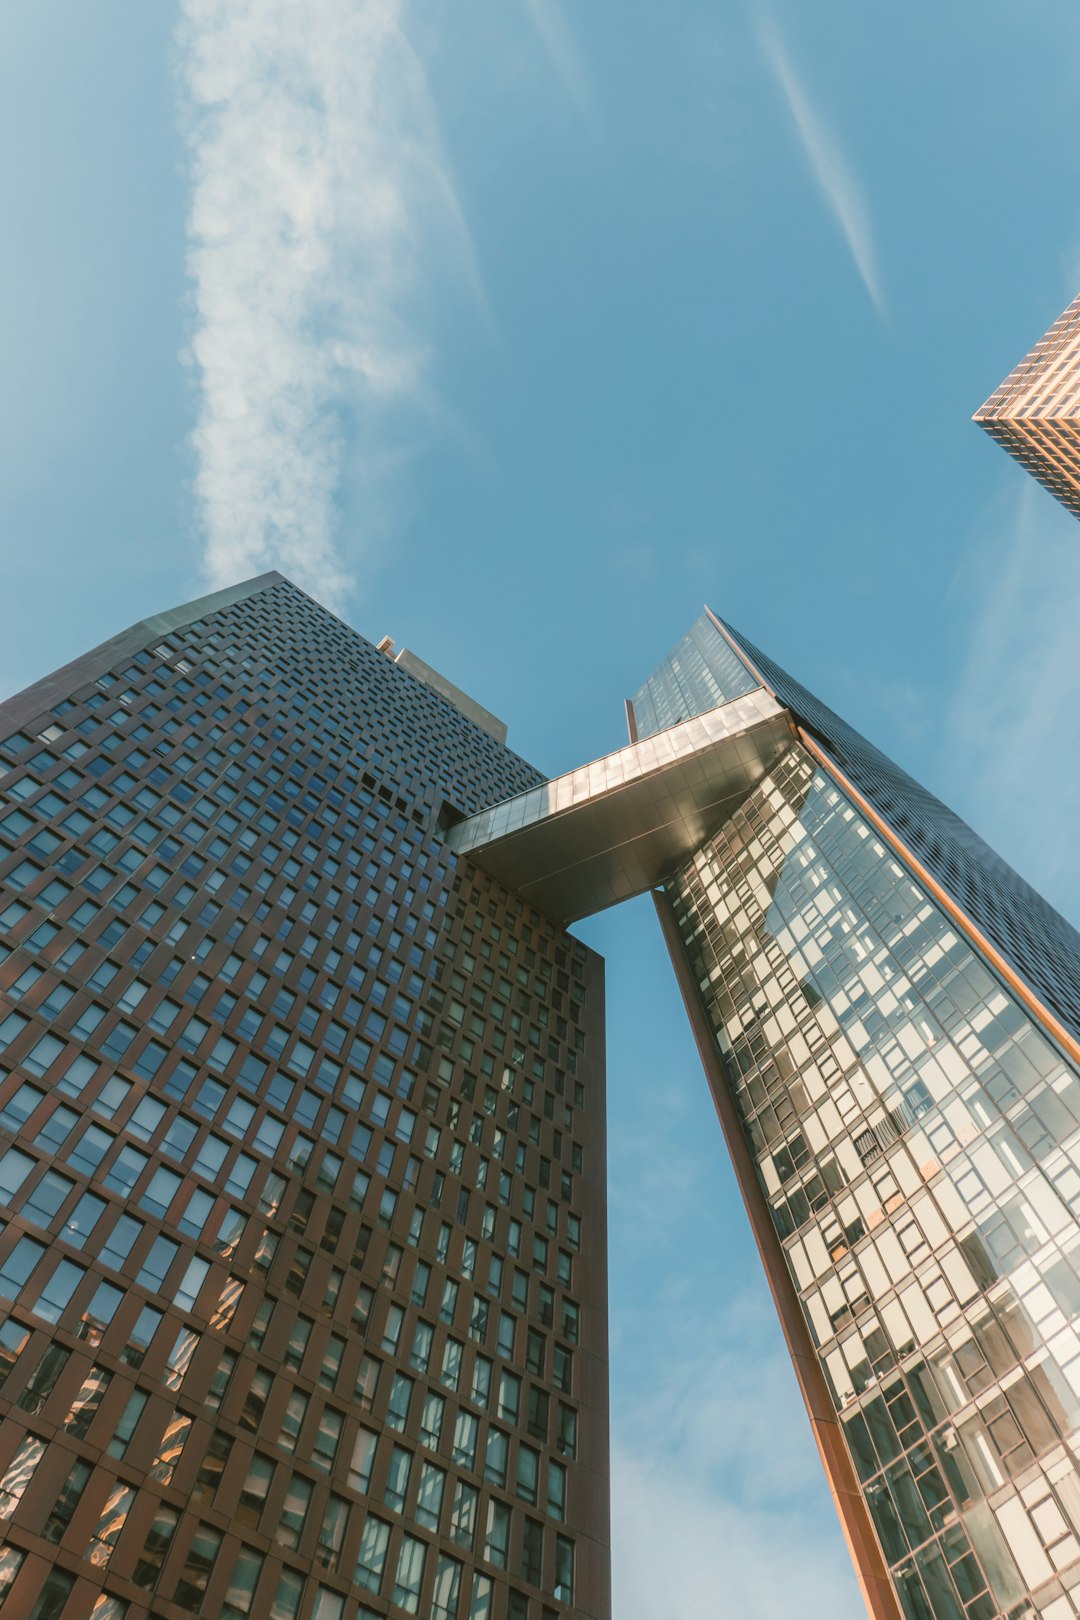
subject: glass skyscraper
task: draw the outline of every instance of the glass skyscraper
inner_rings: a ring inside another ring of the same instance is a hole
[[[367,643],[277,574],[135,627],[0,708],[0,1196],[0,1620],[176,1620],[184,1614],[279,1620],[609,1620],[602,963],[565,928],[633,894],[652,893],[848,1545],[874,1620],[1076,1620],[1080,1596],[1080,937],[962,822],[708,609],[628,705],[628,745],[550,782],[508,750],[502,725],[414,655]]]

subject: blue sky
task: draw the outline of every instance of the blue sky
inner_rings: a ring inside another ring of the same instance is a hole
[[[1080,920],[1080,885],[1070,836],[1078,818],[1080,531],[968,419],[1080,286],[1080,16],[1071,0],[876,7],[853,1],[648,5],[602,0],[458,0],[452,8],[357,0],[36,1],[0,19],[0,180],[7,250],[1,260],[0,533],[4,540],[0,689],[14,690],[126,624],[225,580],[277,564],[372,637],[390,632],[510,721],[512,744],[553,774],[623,741],[622,702],[708,601],[960,811],[1069,915]],[[858,1604],[650,909],[640,901],[581,930],[609,957],[616,1593],[618,1620],[858,1616]]]

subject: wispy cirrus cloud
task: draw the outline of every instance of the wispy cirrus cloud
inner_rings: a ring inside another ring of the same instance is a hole
[[[763,14],[758,17],[758,38],[766,61],[785,100],[810,171],[845,240],[857,270],[879,317],[885,319],[886,309],[871,218],[862,187],[840,145],[812,103],[774,20]]]
[[[439,413],[432,391],[425,309],[431,290],[426,261],[436,262],[479,290],[469,236],[443,151],[423,65],[410,41],[403,0],[184,0],[177,34],[184,129],[192,181],[187,253],[194,312],[190,350],[198,381],[195,493],[205,540],[204,573],[214,586],[276,566],[331,605],[340,602],[359,554],[371,557],[392,538],[393,491],[402,466]],[[362,516],[346,557],[338,536],[338,500],[345,477],[356,491]]]
[[[1080,823],[1080,663],[1077,653],[1077,613],[1080,606],[1080,525],[1033,481],[1015,471],[1016,488],[971,543],[953,588],[967,622],[964,657],[944,717],[943,777],[948,798],[977,823],[979,832],[1072,919],[1080,919],[1080,886],[1073,842],[1066,832]]]
[[[526,7],[556,74],[585,125],[595,132],[596,113],[593,90],[574,38],[558,0],[526,0]]]

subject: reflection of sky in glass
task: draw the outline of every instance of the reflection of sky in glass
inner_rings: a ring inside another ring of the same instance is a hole
[[[707,614],[702,615],[635,695],[632,701],[638,737],[643,739],[754,690],[760,684],[732,650]]]
[[[794,750],[675,884],[681,924],[777,1225],[885,1552],[909,1616],[993,1616],[1080,1560],[1080,1479],[1065,1443],[1080,1420],[1080,1243],[1073,1212],[1080,1204],[1080,1079],[828,778]],[[1058,1616],[1056,1584],[1029,1613]]]

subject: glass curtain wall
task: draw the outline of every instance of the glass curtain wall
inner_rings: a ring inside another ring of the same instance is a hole
[[[1080,1402],[1080,1077],[810,754],[796,744],[724,827],[667,885],[678,930],[904,1612],[912,1620],[992,1620],[998,1616],[1070,1620],[1080,1614],[1080,1480],[1073,1452]]]

